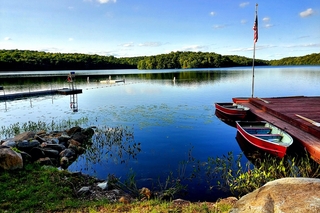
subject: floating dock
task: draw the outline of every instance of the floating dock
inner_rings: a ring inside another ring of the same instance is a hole
[[[11,100],[15,99],[41,96],[50,95],[54,95],[58,94],[65,95],[77,94],[82,93],[82,89],[77,89],[61,88],[63,89],[51,90],[33,91],[27,92],[15,93],[0,95],[0,101],[5,100]]]
[[[297,96],[295,97],[285,97],[263,98],[249,98],[249,102],[240,103],[243,105],[250,108],[251,113],[262,120],[265,120],[284,130],[292,136],[294,140],[300,143],[310,155],[311,158],[320,164],[320,127],[316,124],[320,123],[320,97],[315,97]],[[301,116],[310,120],[303,119]]]

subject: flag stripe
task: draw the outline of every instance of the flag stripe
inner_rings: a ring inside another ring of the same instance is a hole
[[[253,28],[254,32],[254,42],[256,43],[258,40],[258,20],[257,13],[255,19],[255,20]]]

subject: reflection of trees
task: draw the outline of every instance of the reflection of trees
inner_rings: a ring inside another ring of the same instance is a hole
[[[84,157],[88,164],[94,164],[99,163],[102,161],[107,161],[111,160],[116,163],[127,163],[131,159],[135,159],[137,154],[141,151],[140,144],[135,142],[134,139],[133,129],[128,127],[119,127],[111,128],[109,127],[104,130],[98,129],[94,135],[93,134],[92,140],[93,144],[89,147],[88,147]]]

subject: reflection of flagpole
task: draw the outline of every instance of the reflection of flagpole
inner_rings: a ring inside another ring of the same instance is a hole
[[[258,4],[256,4],[255,15],[255,19],[253,28],[254,32],[254,41],[253,54],[252,71],[252,92],[251,96],[253,99],[254,93],[254,69],[255,53],[255,49],[256,43],[258,39],[258,18],[257,14]]]

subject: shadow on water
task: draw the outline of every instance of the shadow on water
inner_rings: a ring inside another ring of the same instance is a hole
[[[91,170],[92,173],[97,173],[96,169],[101,169],[96,167],[96,165],[103,164],[110,162],[117,164],[125,164],[132,160],[136,159],[139,152],[141,152],[141,147],[140,143],[136,143],[134,139],[134,133],[132,128],[126,127],[105,127],[104,129],[100,129],[96,130],[92,138],[92,144],[89,146],[84,154],[80,156],[80,160],[84,160],[85,164],[81,166],[81,171],[87,171]]]

